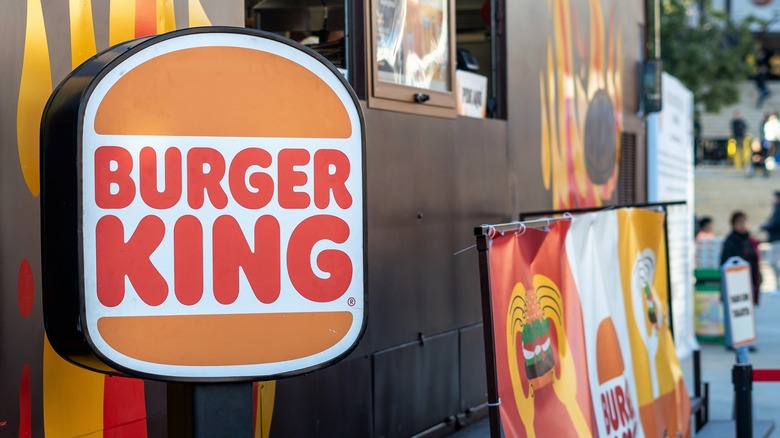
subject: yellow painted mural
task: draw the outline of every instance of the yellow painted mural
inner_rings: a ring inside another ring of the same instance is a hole
[[[47,339],[44,339],[44,374],[43,378],[44,412],[45,419],[44,423],[45,435],[49,438],[64,438],[80,436],[102,436],[103,424],[103,396],[104,376],[84,369],[64,361],[53,349]]]
[[[620,134],[623,122],[622,109],[622,67],[621,29],[615,22],[615,9],[621,5],[617,0],[588,0],[589,19],[583,24],[568,0],[548,0],[548,19],[554,32],[548,35],[546,68],[539,76],[541,107],[541,159],[544,187],[552,193],[553,209],[600,206],[612,197],[617,181],[620,150]],[[611,4],[605,25],[603,4]]]
[[[42,7],[40,0],[28,0],[23,64],[21,82],[19,88],[19,92],[17,116],[17,143],[20,163],[25,182],[32,196],[38,197],[40,191],[39,152],[39,138],[40,122],[44,107],[52,90],[52,80],[46,31]]]
[[[96,54],[96,47],[93,22],[92,9],[90,0],[70,0],[69,4],[70,8],[71,49],[72,69],[74,69],[86,60]]]
[[[109,45],[112,46],[135,38],[135,20],[136,0],[111,0],[109,12]]]
[[[88,437],[93,438],[121,436],[145,437],[147,433],[144,385],[142,380],[106,376],[79,368],[62,359],[43,338],[43,420],[44,432],[47,437]],[[53,89],[47,30],[41,0],[27,0],[23,59],[17,110],[17,140],[19,163],[26,186],[33,197],[40,195],[39,139],[40,122],[45,105]],[[114,45],[139,37],[176,30],[175,0],[110,0],[108,46]],[[106,46],[96,39],[91,0],[69,0],[68,4],[71,59],[71,70],[96,54],[98,46]],[[257,385],[255,437],[269,436],[275,393],[275,382],[265,382]],[[212,24],[199,0],[186,0],[189,26],[207,26]],[[20,412],[21,422],[18,436],[28,436],[31,432],[29,400]],[[29,399],[29,382],[19,392]]]

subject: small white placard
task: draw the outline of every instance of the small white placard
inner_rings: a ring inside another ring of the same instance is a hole
[[[753,300],[752,295],[752,284],[750,266],[746,261],[738,257],[730,257],[722,267],[724,292],[726,299],[725,309],[730,329],[731,345],[739,347],[755,343],[756,335]]]
[[[487,82],[487,77],[477,74],[460,70],[456,70],[457,94],[457,107],[459,115],[477,118],[485,118],[486,114]]]

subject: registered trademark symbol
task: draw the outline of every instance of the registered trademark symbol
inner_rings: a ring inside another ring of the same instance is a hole
[[[352,307],[356,304],[356,301],[354,297],[350,297],[348,300],[348,304],[351,308]]]

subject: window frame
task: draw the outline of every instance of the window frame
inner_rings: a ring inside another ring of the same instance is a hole
[[[370,6],[366,8],[365,21],[365,27],[370,33],[370,44],[367,44],[366,57],[369,62],[366,69],[369,76],[367,83],[370,89],[366,92],[368,107],[372,108],[451,118],[455,118],[457,114],[455,89],[456,85],[455,78],[456,63],[455,52],[455,0],[446,0],[448,27],[448,83],[449,91],[439,91],[381,81],[378,76],[378,64],[376,59],[377,39],[376,13],[379,0],[369,0]],[[431,98],[423,103],[415,103],[415,96],[418,92],[427,95]]]

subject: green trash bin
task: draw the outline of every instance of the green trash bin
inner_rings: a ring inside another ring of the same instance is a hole
[[[721,274],[719,269],[709,268],[694,269],[694,275],[696,280],[694,294],[694,306],[695,318],[694,325],[695,333],[699,342],[724,344],[724,320],[723,307],[721,299]]]

